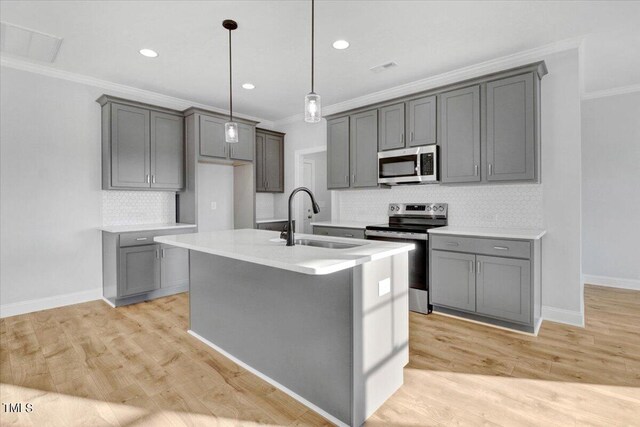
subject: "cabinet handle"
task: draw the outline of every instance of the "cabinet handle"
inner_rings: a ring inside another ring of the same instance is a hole
[[[150,176],[151,175],[147,174],[145,179],[146,183],[150,183]]]
[[[478,165],[476,165],[478,164],[474,165],[474,175],[477,176],[478,176]]]
[[[481,263],[479,260],[477,263],[477,274],[480,274],[481,272]]]
[[[160,257],[159,251],[160,250],[156,249],[156,258],[159,259]]]
[[[345,234],[345,237],[354,237],[354,235],[352,234]]]
[[[155,175],[152,175],[152,183],[156,184],[154,183],[156,183],[156,179]]]
[[[410,141],[411,143],[414,139],[414,134],[412,130],[410,133]]]
[[[455,247],[459,246],[459,243],[455,242],[447,242],[446,244],[449,246],[457,246]]]
[[[352,182],[355,183],[356,181],[356,174],[353,174],[352,177]]]
[[[473,261],[469,261],[469,266],[471,274],[472,273],[474,272],[474,263]]]
[[[165,249],[162,249],[161,256],[163,258],[165,258]]]
[[[493,175],[492,164],[493,163],[489,163],[489,175]]]
[[[494,246],[493,248],[496,250],[507,251],[510,249],[508,247],[500,246]]]
[[[403,143],[404,143],[404,133],[401,133],[401,137],[400,142]]]
[[[345,178],[345,183],[347,183],[348,185],[349,181],[348,176],[343,177]]]
[[[144,241],[148,239],[145,237],[140,237],[135,239],[137,240],[135,241]]]

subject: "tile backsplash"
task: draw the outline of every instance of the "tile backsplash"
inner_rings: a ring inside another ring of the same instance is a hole
[[[338,192],[339,210],[339,220],[351,220],[377,222],[387,222],[387,205],[393,202],[410,203],[415,202],[448,203],[449,213],[449,225],[487,227],[528,228],[543,228],[543,188],[542,184],[455,186],[433,185],[422,185],[395,187],[388,189],[375,189]]]
[[[175,193],[171,192],[127,191],[110,191],[102,191],[102,216],[103,226],[167,223],[171,223],[175,222]]]
[[[274,217],[275,202],[274,201],[274,193],[256,193],[256,219],[270,219]]]

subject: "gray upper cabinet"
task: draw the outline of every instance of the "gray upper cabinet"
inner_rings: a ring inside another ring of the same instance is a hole
[[[412,100],[407,103],[407,119],[408,141],[408,146],[411,147],[436,144],[437,140],[436,123],[437,123],[436,95]]]
[[[440,95],[441,145],[441,169],[442,173],[441,178],[443,183],[477,182],[481,180],[480,169],[480,85],[473,86],[447,92]]]
[[[119,296],[124,297],[152,291],[160,288],[160,273],[159,250],[158,245],[145,245],[141,246],[128,247],[120,249],[120,285]]]
[[[476,260],[477,268],[477,305],[476,309],[478,313],[513,321],[525,323],[530,323],[531,319],[531,264],[529,260],[484,256],[478,255]]]
[[[475,269],[475,255],[471,254],[440,251],[433,250],[431,253],[431,281],[430,286],[431,300],[432,304],[468,311],[475,311],[476,307],[476,290],[474,273]]]
[[[377,153],[378,151],[378,113],[375,109],[350,116],[350,156],[351,178],[351,187],[374,187],[378,185]]]
[[[160,248],[161,253],[160,272],[161,270],[160,279],[161,288],[168,288],[178,286],[187,286],[189,283],[189,250],[187,249],[166,245],[161,245]]]
[[[125,105],[111,104],[111,179],[110,186],[120,188],[148,188],[150,184],[150,110]]]
[[[200,145],[200,156],[219,158],[227,159],[227,154],[228,144],[226,144],[224,126],[226,120],[221,118],[203,115],[199,115]]]
[[[405,148],[405,103],[399,103],[393,105],[387,106],[379,109],[379,150],[382,151]]]
[[[239,160],[250,162],[254,160],[255,127],[244,123],[238,123],[238,142],[236,143],[229,144],[230,151],[229,155],[230,159]]]
[[[184,122],[183,117],[179,116],[151,111],[151,188],[158,189],[174,189],[178,190],[184,187],[184,130],[183,131]]]
[[[276,132],[256,129],[256,192],[284,192],[284,134]]]
[[[349,126],[349,116],[332,119],[327,121],[327,185],[329,189],[349,188],[350,184],[350,162],[349,158],[350,150],[349,139],[350,135]]]
[[[102,107],[102,187],[106,190],[115,189],[160,190],[176,191],[184,188],[185,170],[184,120],[181,113],[176,111],[104,95],[97,100]]]
[[[486,150],[486,180],[494,181],[533,180],[535,176],[535,130],[534,73],[525,74],[488,82],[486,86],[486,109],[487,127]]]

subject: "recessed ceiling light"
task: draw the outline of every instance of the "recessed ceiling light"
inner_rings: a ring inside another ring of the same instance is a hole
[[[158,53],[155,51],[151,49],[144,48],[139,51],[140,54],[147,57],[154,58],[158,56]]]
[[[244,89],[251,90],[255,88],[255,85],[251,83],[244,83],[242,86]]]
[[[349,46],[349,42],[348,42],[345,40],[338,40],[333,43],[333,47],[336,49],[341,50],[347,49]]]

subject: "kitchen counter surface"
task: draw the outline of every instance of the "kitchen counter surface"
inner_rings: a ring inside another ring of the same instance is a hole
[[[147,224],[129,225],[107,226],[101,227],[100,230],[111,233],[139,232],[142,231],[167,230],[174,229],[195,228],[197,226],[194,224],[178,223],[161,223],[159,224]]]
[[[371,222],[347,221],[342,221],[336,220],[334,221],[327,221],[311,222],[310,224],[313,226],[336,227],[337,228],[346,228],[365,229],[367,226],[375,224]]]
[[[372,241],[296,233],[296,239],[305,238],[317,240],[359,244],[360,246],[344,249],[333,249],[298,245],[287,247],[284,241],[279,239],[280,232],[252,229],[207,232],[155,237],[156,242],[162,243],[197,251],[253,263],[310,275],[324,275],[351,268],[361,264],[414,250],[413,244]]]
[[[541,238],[547,231],[543,229],[506,228],[474,227],[452,226],[446,226],[444,227],[437,227],[428,230],[429,234],[457,235],[464,236],[498,238],[513,239],[536,240]]]
[[[256,220],[256,223],[259,224],[267,223],[282,222],[286,222],[289,220],[286,218],[275,218],[270,219],[260,219]]]

